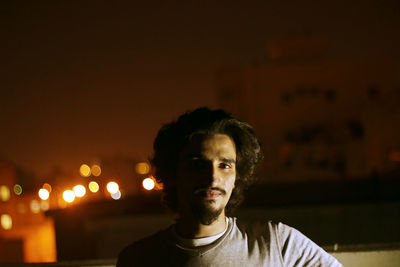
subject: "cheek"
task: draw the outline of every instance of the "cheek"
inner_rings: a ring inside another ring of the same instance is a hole
[[[232,191],[235,186],[235,179],[236,175],[234,174],[232,174],[226,181],[226,189],[230,191]]]

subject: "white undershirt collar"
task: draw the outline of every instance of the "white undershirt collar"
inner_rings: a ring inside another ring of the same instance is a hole
[[[212,236],[200,238],[196,238],[192,239],[181,237],[181,236],[177,234],[175,227],[171,228],[173,229],[173,234],[178,242],[179,245],[185,247],[195,247],[204,246],[210,244],[222,236],[227,230],[229,221],[227,217],[225,218],[226,222],[225,230],[218,234]]]

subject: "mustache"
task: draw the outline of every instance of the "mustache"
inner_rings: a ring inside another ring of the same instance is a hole
[[[198,186],[200,187],[196,187],[194,191],[194,194],[197,194],[202,193],[206,191],[217,191],[221,193],[222,195],[226,195],[226,191],[224,189],[216,187],[210,187]]]

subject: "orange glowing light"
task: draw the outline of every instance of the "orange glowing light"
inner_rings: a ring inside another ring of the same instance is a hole
[[[0,186],[0,200],[4,202],[7,202],[10,198],[10,190],[7,185],[4,185]]]
[[[91,171],[92,175],[97,176],[99,176],[101,173],[101,167],[98,165],[94,164],[91,168]]]
[[[86,164],[82,164],[80,167],[80,172],[81,176],[85,177],[89,177],[91,174],[91,168]]]
[[[106,187],[108,191],[110,194],[114,194],[118,192],[119,188],[119,185],[115,182],[109,182]]]
[[[86,190],[84,186],[82,185],[76,185],[75,187],[74,185],[73,192],[74,192],[76,197],[82,197],[86,194]]]
[[[93,193],[94,193],[98,192],[99,188],[99,186],[97,182],[93,181],[91,181],[88,186],[90,191]]]
[[[2,214],[0,218],[0,223],[3,229],[6,230],[10,230],[12,227],[12,217],[8,214]]]
[[[42,187],[42,188],[46,189],[50,194],[52,190],[52,186],[49,184],[48,183],[44,183]]]
[[[45,211],[49,210],[50,205],[48,201],[41,201],[40,206],[41,210]]]
[[[30,208],[33,213],[37,214],[39,213],[41,208],[40,209],[40,205],[38,201],[36,200],[32,200],[30,203]]]
[[[65,190],[63,193],[63,198],[66,202],[71,203],[75,200],[75,193],[71,190]]]
[[[154,189],[155,185],[155,182],[153,178],[145,178],[142,182],[142,186],[145,188],[143,189],[150,190]]]
[[[50,194],[48,190],[43,188],[41,188],[38,192],[39,197],[43,200],[47,200],[48,199]]]
[[[136,164],[136,168],[135,168],[137,173],[140,174],[144,175],[145,174],[149,173],[150,169],[150,167],[148,163],[144,162],[139,162],[141,163]]]

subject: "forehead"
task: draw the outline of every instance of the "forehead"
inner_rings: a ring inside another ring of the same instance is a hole
[[[181,157],[185,157],[197,154],[202,155],[212,154],[222,156],[228,156],[231,158],[236,159],[236,149],[235,144],[231,137],[227,135],[223,134],[216,134],[212,135],[200,135],[194,136],[190,142],[184,147],[181,153]]]

